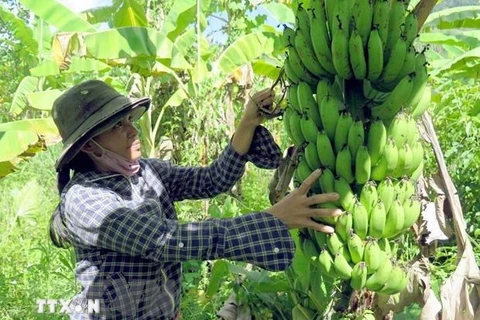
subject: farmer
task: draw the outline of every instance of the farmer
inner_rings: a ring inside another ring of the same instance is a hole
[[[212,219],[200,222],[178,223],[173,202],[188,199],[211,198],[230,189],[243,174],[246,162],[250,161],[262,168],[273,168],[279,165],[280,151],[269,132],[260,124],[264,118],[258,114],[258,105],[268,106],[274,102],[271,90],[260,91],[249,100],[242,118],[232,138],[220,156],[207,167],[182,167],[163,160],[141,158],[141,149],[135,122],[150,106],[149,98],[131,99],[122,95],[102,81],[92,80],[77,85],[63,93],[54,103],[52,115],[63,140],[63,149],[56,163],[60,202],[52,216],[50,224],[50,237],[55,245],[61,247],[73,246],[77,261],[75,274],[83,289],[72,301],[71,309],[78,310],[78,306],[84,306],[84,310],[71,315],[72,319],[178,319],[182,280],[181,262],[193,259],[202,260],[223,258],[251,263],[268,270],[284,270],[291,263],[294,253],[294,245],[288,229],[305,227],[325,232],[333,232],[332,228],[314,222],[311,217],[339,215],[338,210],[311,208],[316,204],[338,200],[337,193],[307,196],[308,190],[320,173],[316,171],[297,189],[270,208],[231,219]],[[100,314],[87,314],[86,305],[91,298],[100,300]]]

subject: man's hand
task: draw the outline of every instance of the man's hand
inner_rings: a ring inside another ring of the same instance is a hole
[[[266,88],[252,95],[247,102],[246,106],[241,122],[242,123],[248,126],[258,126],[266,119],[260,111],[260,107],[267,109],[271,109],[274,102],[274,91],[269,88]]]
[[[342,210],[338,208],[337,209],[327,208],[315,208],[314,206],[321,203],[332,202],[339,199],[338,193],[331,193],[319,194],[311,196],[307,196],[308,191],[321,174],[321,170],[317,169],[297,188],[273,206],[265,211],[279,218],[289,229],[298,228],[308,228],[327,233],[333,233],[334,229],[332,227],[315,222],[312,218],[320,217],[335,216],[342,214]]]

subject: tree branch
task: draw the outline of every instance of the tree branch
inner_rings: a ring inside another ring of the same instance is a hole
[[[417,5],[414,10],[415,15],[416,13],[418,24],[418,28],[417,32],[419,32],[423,26],[428,17],[435,6],[437,2],[437,0],[421,0]]]

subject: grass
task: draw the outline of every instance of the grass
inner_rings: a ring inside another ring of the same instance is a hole
[[[67,319],[67,316],[58,314],[61,306],[57,306],[57,314],[46,313],[42,314],[37,313],[37,299],[70,299],[81,289],[74,277],[75,260],[71,250],[60,249],[53,247],[48,236],[48,224],[51,214],[58,202],[54,164],[60,150],[60,145],[55,145],[31,159],[22,163],[17,171],[0,180],[0,237],[0,319]],[[190,261],[184,264],[184,293],[181,307],[184,320],[206,320],[215,319],[215,313],[223,304],[231,292],[233,275],[227,276],[215,296],[207,298],[203,293],[209,282],[211,262]],[[229,196],[222,195],[210,201],[229,214],[241,214],[269,207],[267,186],[273,171],[260,170],[250,165],[242,185],[243,201],[238,201]],[[190,221],[205,218],[202,207],[202,201],[184,201],[176,204],[180,221]]]

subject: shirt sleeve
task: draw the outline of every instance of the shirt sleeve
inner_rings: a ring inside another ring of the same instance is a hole
[[[289,266],[294,255],[295,245],[286,226],[274,216],[263,212],[254,213],[231,219],[214,219],[193,223],[180,224],[175,220],[162,219],[158,203],[153,200],[146,200],[135,208],[126,208],[113,192],[76,185],[66,193],[64,212],[67,227],[70,238],[74,244],[87,247],[98,247],[161,262],[179,262],[193,259],[204,260],[223,258],[251,263],[268,270],[277,271],[283,270]]]
[[[152,160],[152,165],[157,172],[162,172],[167,174],[160,174],[163,180],[168,186],[168,190],[170,195],[174,201],[178,201],[186,199],[194,199],[211,198],[219,194],[226,192],[231,189],[234,185],[242,176],[244,172],[246,162],[249,161],[258,167],[265,169],[273,169],[279,166],[282,156],[281,150],[274,140],[270,132],[264,126],[257,126],[255,131],[250,150],[244,155],[239,154],[232,146],[231,141],[217,159],[212,162],[209,166],[203,167],[187,167],[179,166],[168,163]]]

